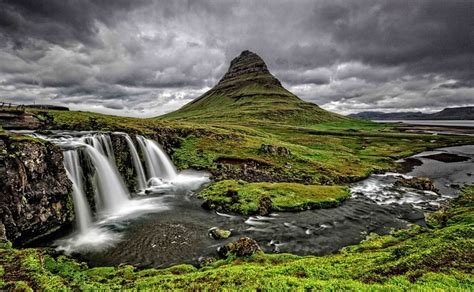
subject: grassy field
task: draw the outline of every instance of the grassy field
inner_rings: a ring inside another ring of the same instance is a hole
[[[90,268],[84,264],[63,256],[54,255],[44,249],[12,249],[8,244],[0,250],[0,289],[39,290],[64,290],[155,289],[191,289],[214,290],[228,289],[299,290],[313,289],[318,290],[382,290],[387,291],[410,290],[445,290],[472,291],[474,284],[473,268],[474,262],[472,255],[474,248],[474,186],[464,188],[460,197],[454,200],[449,207],[430,216],[428,228],[413,226],[406,230],[395,231],[385,236],[369,235],[367,239],[358,245],[346,247],[337,254],[318,257],[311,256],[301,257],[288,254],[267,254],[259,253],[243,258],[236,258],[231,255],[226,258],[199,268],[188,265],[180,265],[165,269],[153,269],[137,270],[131,266]]]
[[[157,135],[173,133],[173,140],[177,141],[168,152],[178,169],[191,168],[213,172],[215,180],[244,180],[248,182],[285,182],[315,185],[334,186],[332,196],[338,196],[341,187],[365,177],[374,172],[397,169],[396,160],[425,150],[444,146],[474,143],[474,137],[403,133],[390,125],[350,119],[312,124],[308,126],[264,121],[257,122],[243,117],[239,121],[231,120],[224,122],[204,119],[199,123],[173,120],[164,118],[146,119],[118,117],[86,112],[49,111],[45,128],[54,129],[121,131],[143,135],[156,139]],[[248,207],[228,205],[225,209],[240,212],[250,211]],[[274,149],[284,149],[284,153],[264,151],[264,145],[269,145]]]

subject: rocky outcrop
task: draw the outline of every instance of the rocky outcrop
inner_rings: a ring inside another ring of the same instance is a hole
[[[185,111],[189,109],[195,110],[197,105],[198,108],[201,102],[213,96],[224,96],[231,97],[237,100],[244,97],[249,97],[257,95],[262,96],[268,95],[273,97],[278,96],[282,97],[287,101],[289,97],[294,101],[302,102],[299,98],[285,89],[277,78],[271,74],[262,58],[255,53],[245,50],[238,56],[232,60],[228,70],[219,82],[214,87],[198,98],[186,105],[178,111]],[[259,92],[245,90],[241,90],[246,87],[259,88]]]
[[[219,248],[218,251],[219,256],[226,257],[229,253],[234,255],[238,257],[243,257],[250,256],[257,252],[261,251],[261,249],[257,242],[253,239],[248,237],[242,237],[235,242],[231,242]]]
[[[63,165],[63,157],[62,152],[59,148],[52,144],[25,137],[16,137],[3,134],[0,138],[0,189],[0,225],[4,225],[7,239],[16,244],[23,244],[51,233],[71,223],[74,217],[73,209],[71,185]]]
[[[289,149],[285,147],[270,145],[266,144],[262,144],[260,148],[260,152],[266,154],[281,156],[287,156],[291,155],[291,153]]]
[[[287,170],[291,165],[286,164],[285,168],[279,167],[275,167],[262,160],[231,158],[219,158],[215,160],[216,168],[210,169],[209,170],[212,174],[215,180],[234,179],[239,180],[243,180],[251,182],[294,182],[311,184],[309,183],[320,183],[324,184],[326,182],[319,181],[315,182],[313,177],[304,173],[295,173],[289,176]]]
[[[256,54],[247,50],[245,50],[237,57],[231,61],[229,69],[219,82],[214,89],[219,90],[225,89],[231,87],[239,87],[250,81],[260,83],[267,86],[277,86],[281,87],[281,82],[271,74],[262,58]]]
[[[0,109],[0,123],[4,129],[28,129],[32,130],[37,129],[41,126],[41,123],[32,113],[21,110],[10,109]]]
[[[397,181],[395,182],[395,186],[398,186],[407,187],[420,190],[431,191],[436,193],[440,192],[439,191],[434,185],[431,179],[427,178],[417,177],[413,177],[415,178],[401,178]]]

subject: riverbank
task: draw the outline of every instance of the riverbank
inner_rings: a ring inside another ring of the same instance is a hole
[[[344,249],[338,254],[320,257],[302,257],[286,254],[269,255],[260,253],[244,258],[230,257],[198,268],[188,265],[182,265],[160,270],[153,269],[137,270],[131,266],[89,268],[85,265],[45,249],[27,249],[19,250],[8,247],[0,249],[1,261],[1,289],[40,289],[150,289],[159,287],[163,289],[236,289],[364,289],[390,290],[419,289],[453,289],[470,290],[474,285],[472,270],[474,263],[472,257],[474,234],[474,187],[465,187],[460,196],[452,201],[446,208],[430,215],[428,227],[413,226],[409,229],[397,231],[385,236],[370,235],[365,242]]]

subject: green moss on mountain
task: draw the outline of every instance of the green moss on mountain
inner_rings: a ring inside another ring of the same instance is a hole
[[[199,122],[225,123],[232,122],[254,124],[271,123],[301,125],[310,125],[323,122],[349,120],[349,118],[320,109],[316,104],[305,102],[284,88],[279,81],[269,71],[263,60],[256,54],[245,50],[241,55],[232,60],[228,71],[216,86],[198,98],[174,112],[164,115],[159,119]]]

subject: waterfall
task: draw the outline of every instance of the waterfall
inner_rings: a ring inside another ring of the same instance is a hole
[[[86,136],[81,139],[83,142],[92,146],[101,154],[107,157],[111,163],[115,164],[115,156],[114,154],[111,140],[110,135],[102,134],[95,134],[92,136]]]
[[[106,150],[107,157],[115,164],[115,155],[114,155],[112,143],[110,135],[100,134],[99,136],[102,141],[104,146]]]
[[[97,180],[97,191],[104,205],[104,210],[110,212],[116,210],[125,205],[129,199],[128,193],[124,183],[115,165],[111,163],[101,151],[87,144],[86,146],[86,150],[96,170]]]
[[[138,186],[140,190],[142,190],[146,188],[146,179],[143,167],[142,166],[138,153],[134,144],[131,138],[126,133],[125,138],[126,140],[129,148],[132,160],[137,177]]]
[[[147,139],[141,136],[137,136],[138,141],[141,149],[144,155],[148,177],[148,179],[157,178],[173,179],[177,176],[177,172],[172,163],[168,157],[165,153],[155,141]]]
[[[82,177],[82,170],[80,166],[78,153],[76,149],[72,150],[64,151],[64,164],[69,178],[72,182],[74,207],[77,227],[82,234],[91,226],[92,222],[92,218],[90,208],[85,195],[83,186]]]
[[[115,154],[110,134],[96,133],[98,134],[74,135],[67,133],[63,136],[56,134],[51,136],[34,134],[35,137],[47,140],[60,146],[63,150],[65,168],[73,187],[73,200],[78,232],[74,233],[69,237],[56,241],[57,249],[68,253],[106,247],[120,240],[121,234],[109,226],[126,218],[132,218],[142,214],[161,211],[169,208],[160,196],[156,196],[131,198],[123,179],[118,170],[115,160]],[[208,177],[203,175],[183,174],[178,175],[171,161],[157,143],[141,136],[135,136],[139,147],[136,147],[131,137],[124,134],[131,160],[136,173],[138,186],[142,190],[151,190],[146,193],[161,194],[163,190],[167,192],[172,192],[178,187],[193,190],[208,181]],[[94,201],[97,213],[94,218],[85,191],[91,186],[95,194]],[[162,179],[168,180],[162,184],[153,184]],[[143,164],[139,152],[140,150],[144,159]]]

